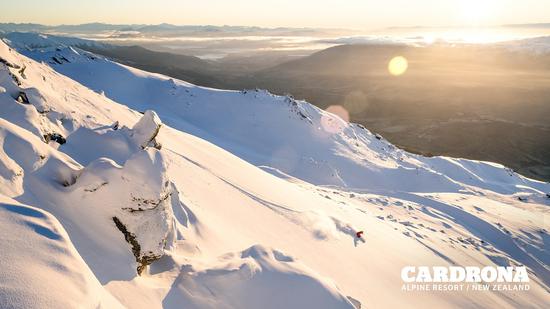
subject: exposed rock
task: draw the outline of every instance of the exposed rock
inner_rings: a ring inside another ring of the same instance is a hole
[[[23,66],[18,72],[23,79],[26,79],[25,71],[26,67],[24,64]]]
[[[108,183],[109,182],[105,181],[103,182],[97,186],[96,186],[92,188],[89,188],[83,190],[86,192],[91,192],[89,193],[95,192],[102,187],[108,184]]]
[[[290,106],[290,110],[295,113],[301,118],[299,119],[305,120],[312,124],[312,121],[308,114],[304,109],[291,95],[287,95],[285,98],[285,102]]]
[[[90,206],[99,201],[110,201],[103,206],[94,210],[104,212],[104,218],[110,218],[120,232],[124,235],[124,241],[130,245],[130,252],[134,257],[137,264],[135,270],[141,275],[148,265],[164,256],[166,250],[174,245],[176,238],[173,205],[179,201],[171,198],[174,193],[177,197],[177,191],[169,180],[163,155],[157,150],[151,147],[144,150],[139,150],[126,160],[122,167],[112,160],[102,156],[88,164],[79,175],[75,185],[71,186],[71,190],[76,198],[86,194]],[[109,131],[113,134],[119,134],[119,132]],[[72,144],[70,139],[66,146]]]
[[[136,203],[136,207],[127,207],[121,209],[126,210],[132,213],[134,212],[138,212],[150,210],[154,210],[171,196],[171,195],[170,191],[169,193],[165,193],[160,199],[156,200],[148,199],[137,197],[132,197],[132,202]]]
[[[8,71],[10,76],[11,76],[11,77],[15,82],[18,86],[21,86],[22,84],[19,78],[14,74],[10,71]]]
[[[362,307],[361,302],[354,298],[350,296],[347,296],[348,300],[353,304],[354,308],[359,309],[363,308]]]
[[[13,92],[13,98],[17,101],[22,104],[30,104],[34,106],[39,113],[44,114],[49,113],[50,109],[46,102],[44,97],[36,88],[30,87],[32,88],[26,88],[23,90],[19,90],[19,88]]]
[[[162,125],[162,123],[160,119],[154,111],[148,110],[143,114],[140,120],[136,123],[132,129],[132,137],[135,142],[143,149],[149,147],[153,147],[159,149],[162,147],[156,140],[158,134]]]
[[[50,141],[54,141],[61,145],[65,144],[66,142],[66,140],[61,134],[57,133],[49,133],[44,135],[44,139],[46,143],[49,143]]]
[[[124,236],[126,241],[130,244],[132,248],[132,252],[135,257],[138,264],[136,271],[137,271],[138,275],[141,275],[144,269],[153,262],[161,258],[161,255],[156,255],[149,251],[148,254],[143,254],[141,251],[141,247],[137,240],[136,235],[128,231],[125,225],[116,217],[116,216],[112,218],[117,228],[122,232]]]
[[[0,58],[0,63],[1,63],[7,66],[8,67],[10,67],[16,69],[20,69],[20,66],[16,64],[14,64],[5,59],[1,57]]]
[[[20,91],[16,99],[19,103],[24,104],[30,104],[30,102],[25,92]]]
[[[60,64],[62,64],[62,62],[56,57],[52,57],[52,59],[55,63]]]

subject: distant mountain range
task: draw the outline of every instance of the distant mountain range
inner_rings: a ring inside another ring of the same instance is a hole
[[[96,34],[109,32],[113,35],[129,35],[133,32],[134,35],[161,35],[166,37],[183,35],[192,36],[213,36],[236,35],[300,35],[319,36],[333,34],[349,34],[356,33],[357,31],[346,29],[297,28],[285,27],[269,28],[249,26],[230,26],[226,25],[222,26],[206,25],[175,25],[164,23],[155,25],[139,24],[117,24],[91,23],[76,25],[55,25],[53,26],[29,23],[0,23],[0,32],[46,32],[68,34]]]

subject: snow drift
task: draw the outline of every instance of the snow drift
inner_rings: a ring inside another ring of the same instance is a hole
[[[59,307],[72,308],[76,307],[101,308],[122,308],[121,304],[117,301],[103,288],[72,245],[68,235],[58,221],[50,214],[42,210],[21,204],[4,196],[0,196],[0,242],[2,246],[0,257],[3,265],[0,303],[0,307],[5,308]]]

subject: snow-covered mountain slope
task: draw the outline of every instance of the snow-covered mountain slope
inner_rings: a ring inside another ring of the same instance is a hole
[[[184,82],[126,67],[75,48],[63,46],[20,50],[34,61],[0,43],[0,174],[0,194],[39,211],[58,220],[76,250],[70,255],[83,258],[85,265],[74,262],[73,272],[87,279],[88,266],[97,281],[89,280],[89,299],[108,301],[105,290],[126,307],[265,308],[334,308],[406,306],[411,307],[496,306],[513,307],[524,306],[545,307],[550,290],[550,264],[548,222],[550,184],[529,180],[497,164],[441,157],[425,158],[404,152],[356,125],[351,125],[306,103],[260,91],[224,91],[197,87]],[[401,290],[400,268],[407,265],[527,265],[529,272],[531,290],[518,292],[491,291],[476,293],[413,293]],[[0,278],[15,276],[18,268],[0,268]],[[11,302],[14,307],[44,307],[39,301],[23,304]],[[2,243],[24,241],[18,234],[2,238]],[[9,294],[9,288],[0,284],[0,299]],[[38,244],[47,246],[47,240],[34,235]],[[365,236],[359,240],[354,234],[362,230]],[[23,247],[15,247],[9,254],[17,254]],[[52,293],[51,301],[65,301]],[[60,282],[60,286],[87,286]]]
[[[49,63],[57,71],[79,82],[87,87],[135,110],[154,109],[168,125],[212,142],[257,166],[267,166],[314,184],[366,189],[402,190],[420,192],[456,191],[471,186],[479,187],[502,193],[513,193],[517,191],[529,191],[540,195],[548,190],[548,185],[524,178],[499,165],[489,163],[440,157],[428,158],[408,154],[385,141],[376,139],[374,135],[357,125],[345,123],[339,118],[302,101],[297,101],[288,97],[275,96],[264,91],[223,91],[199,87],[161,75],[146,73],[71,47],[36,49],[21,48],[22,53],[38,61]],[[15,37],[11,42],[19,46]],[[404,177],[415,181],[402,181]],[[61,64],[52,59],[62,59]]]
[[[29,49],[44,48],[55,48],[61,46],[92,46],[97,48],[104,47],[108,47],[109,45],[95,41],[71,37],[59,36],[48,34],[44,34],[33,32],[10,32],[6,33],[0,33],[4,40],[10,44],[14,48]]]
[[[68,232],[73,243],[98,280],[125,305],[131,307],[157,307],[166,302],[167,307],[183,304],[199,307],[255,308],[261,301],[276,307],[324,306],[349,308],[353,305],[334,284],[282,252],[254,244],[250,238],[237,241],[237,245],[217,246],[218,237],[203,231],[202,224],[211,225],[208,220],[202,221],[185,205],[175,184],[168,179],[167,165],[173,165],[171,172],[198,182],[202,188],[196,193],[212,195],[200,174],[183,174],[174,165],[190,162],[180,150],[162,150],[155,138],[160,129],[160,121],[154,112],[146,112],[143,116],[111,101],[55,73],[47,67],[19,57],[2,44],[2,58],[6,64],[2,68],[2,108],[7,110],[2,116],[0,130],[2,138],[2,194],[36,205],[56,216]],[[212,248],[221,248],[224,254],[218,262],[219,252],[190,239],[203,237],[213,240]],[[146,278],[137,275],[152,261],[157,262],[151,270],[160,274]],[[45,136],[59,134],[67,137],[64,146],[52,140],[47,145]],[[14,303],[9,304],[18,307],[43,307],[41,303]],[[189,257],[207,255],[199,264],[189,264]],[[36,95],[28,96],[29,104],[20,103],[21,93],[32,93]],[[217,232],[226,235],[235,221]],[[9,267],[0,277],[16,275]],[[243,252],[227,255],[229,248]],[[15,71],[25,66],[24,77]],[[304,292],[293,297],[286,296],[297,291]],[[10,235],[13,241],[23,241],[15,235]],[[257,292],[253,296],[246,293],[252,288]],[[64,304],[63,300],[52,297],[59,305]],[[230,156],[219,149],[214,149],[223,156]],[[87,270],[75,268],[76,275]],[[47,103],[47,111],[37,108]],[[221,295],[212,300],[214,291]],[[58,86],[68,91],[60,93]],[[183,133],[176,132],[175,140]],[[186,182],[179,182],[179,186],[186,186]],[[194,284],[182,286],[179,282]],[[1,295],[10,295],[2,290]]]

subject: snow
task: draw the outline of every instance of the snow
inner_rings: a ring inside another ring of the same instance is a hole
[[[154,111],[149,110],[144,113],[144,116],[140,120],[140,121],[135,124],[132,129],[133,131],[132,138],[141,148],[145,148],[149,146],[159,147],[155,139],[161,127],[162,123],[158,116]]]
[[[275,96],[264,91],[222,91],[198,87],[160,75],[147,73],[97,57],[92,60],[71,48],[50,51],[22,50],[30,57],[44,62],[55,55],[71,60],[67,63],[52,65],[55,69],[97,92],[137,110],[153,109],[168,125],[207,140],[254,164],[274,167],[280,171],[317,185],[332,185],[353,188],[371,188],[427,192],[457,190],[470,186],[474,186],[506,193],[516,192],[518,186],[524,185],[541,194],[545,185],[509,172],[501,166],[487,163],[447,158],[425,158],[408,154],[383,140],[375,139],[373,134],[355,125],[345,123],[336,116],[321,110],[305,102],[286,97]],[[415,182],[398,181],[403,178],[415,177]]]
[[[204,308],[348,308],[354,308],[349,299],[339,293],[334,283],[321,278],[306,267],[295,262],[293,258],[275,250],[256,245],[237,254],[225,254],[217,266],[200,271],[194,276],[189,276],[183,271],[174,282],[174,286],[162,303],[167,307]],[[218,294],[222,297],[211,297]]]
[[[69,236],[58,221],[50,214],[40,209],[24,205],[0,194],[0,241],[2,248],[0,255],[2,262],[2,282],[0,286],[0,308],[30,308],[34,307],[51,308],[74,308],[78,307],[97,308],[122,308],[121,304],[115,299],[102,287],[69,240]]]
[[[74,37],[68,37],[37,33],[33,32],[9,32],[9,33],[2,35],[5,41],[13,47],[16,48],[43,48],[63,46],[80,45],[80,46],[85,45],[99,47],[106,46],[106,45],[95,41],[82,39]]]
[[[304,102],[258,90],[226,91],[199,87],[161,75],[140,71],[66,45],[29,49],[32,39],[20,44],[10,41],[24,56],[0,42],[0,58],[26,69],[24,78],[15,68],[0,64],[0,193],[9,205],[24,205],[48,218],[41,224],[58,233],[71,259],[50,248],[48,238],[26,227],[19,215],[0,208],[2,234],[0,255],[10,262],[0,270],[0,278],[13,278],[32,269],[37,281],[60,277],[57,292],[35,282],[28,290],[21,280],[0,287],[0,299],[14,299],[10,286],[27,301],[19,306],[29,308],[71,306],[72,290],[86,291],[82,306],[103,302],[109,309],[118,303],[131,308],[185,307],[212,308],[352,308],[360,303],[363,308],[400,307],[447,307],[468,306],[543,307],[547,304],[550,278],[548,211],[550,184],[527,179],[498,164],[445,157],[427,158],[406,153],[362,128]],[[475,265],[527,265],[532,289],[514,294],[492,291],[481,293],[413,293],[401,291],[400,269],[404,266]],[[33,261],[35,248],[46,257],[71,264],[70,273]],[[56,133],[66,138],[66,143],[44,142],[47,133]],[[21,91],[29,94],[29,104],[20,104],[15,98]],[[362,229],[364,241],[358,241],[354,234]],[[75,273],[86,280],[71,281]],[[58,65],[52,58],[67,59]],[[25,245],[27,239],[33,239],[31,248]],[[7,233],[12,229],[26,232]]]

